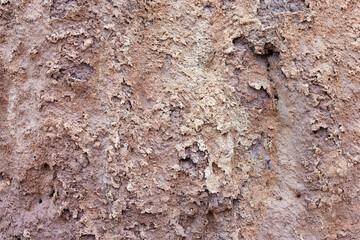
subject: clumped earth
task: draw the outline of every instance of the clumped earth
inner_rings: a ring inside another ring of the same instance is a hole
[[[360,239],[360,0],[106,0],[102,1],[70,0],[0,0],[0,239],[248,239],[281,240]]]

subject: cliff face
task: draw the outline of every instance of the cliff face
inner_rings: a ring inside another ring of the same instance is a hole
[[[360,2],[356,0],[141,0],[110,0],[104,1],[66,0],[1,0],[0,17],[0,239],[284,239],[360,239],[360,94]]]

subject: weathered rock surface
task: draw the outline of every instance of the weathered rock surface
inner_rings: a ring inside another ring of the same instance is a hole
[[[75,0],[1,0],[0,17],[0,239],[292,239],[360,239],[360,2],[356,0],[114,0],[95,1]]]

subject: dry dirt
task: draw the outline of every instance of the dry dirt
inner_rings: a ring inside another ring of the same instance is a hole
[[[78,239],[82,240],[105,239],[239,239],[280,240],[301,239],[305,240],[360,239],[360,0],[40,0],[0,0],[0,239]]]

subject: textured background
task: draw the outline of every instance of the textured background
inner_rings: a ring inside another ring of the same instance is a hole
[[[110,0],[99,1],[72,0],[0,0],[0,239],[235,239],[302,239],[306,240],[329,239],[360,239],[360,2],[356,0]]]

